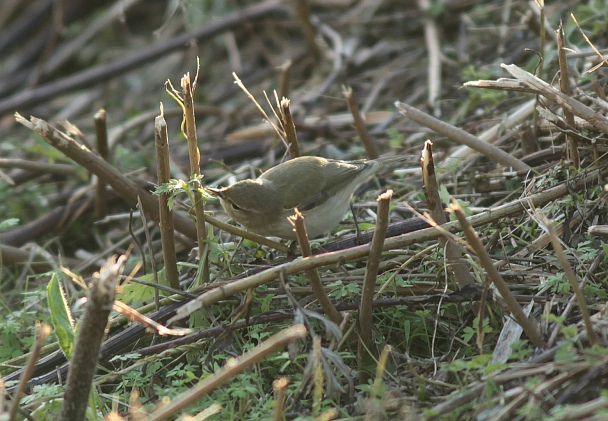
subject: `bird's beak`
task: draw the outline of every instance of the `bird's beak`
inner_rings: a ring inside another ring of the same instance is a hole
[[[212,188],[208,187],[204,187],[204,190],[220,198],[224,198],[224,196],[223,189]]]

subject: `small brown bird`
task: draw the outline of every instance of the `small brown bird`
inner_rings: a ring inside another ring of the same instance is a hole
[[[348,211],[351,197],[358,185],[382,169],[387,168],[408,158],[401,156],[386,157],[373,160],[343,161],[311,156],[293,158],[270,169],[254,180],[248,179],[223,188],[205,188],[211,193],[219,197],[222,207],[234,220],[249,230],[260,235],[278,237],[289,240],[296,240],[296,235],[287,217],[294,214],[295,207],[303,214],[309,237],[314,238],[329,231],[337,225]]]

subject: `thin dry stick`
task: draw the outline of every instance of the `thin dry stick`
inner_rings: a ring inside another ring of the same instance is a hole
[[[540,348],[544,348],[544,342],[537,328],[528,318],[510,290],[508,286],[494,265],[487,251],[481,242],[478,235],[465,216],[459,204],[454,200],[450,206],[450,210],[453,211],[462,227],[466,238],[469,244],[477,254],[480,262],[486,271],[488,276],[497,288],[504,300],[508,310],[512,313],[515,319],[522,327],[534,345]]]
[[[264,245],[279,251],[286,254],[289,250],[289,247],[284,244],[252,232],[227,223],[213,217],[208,214],[205,214],[205,221],[214,226],[222,230],[241,237],[255,242],[261,245]]]
[[[431,5],[429,0],[417,0],[418,8],[424,13],[424,29],[426,48],[428,55],[427,76],[428,86],[428,102],[433,111],[434,115],[440,116],[440,108],[437,103],[440,96],[442,81],[441,75],[442,71],[441,62],[441,48],[439,38],[439,32],[436,24],[430,13]]]
[[[207,258],[208,252],[208,247],[206,242],[207,236],[205,221],[204,203],[202,199],[200,179],[200,153],[198,148],[195,119],[193,96],[194,89],[191,84],[189,72],[181,80],[181,86],[183,90],[184,97],[183,101],[184,107],[184,114],[186,122],[186,131],[188,143],[189,156],[194,202],[194,206],[197,232],[198,252],[198,256],[202,266],[202,282],[206,284],[209,280],[209,266]]]
[[[89,291],[87,304],[83,315],[70,366],[67,379],[64,400],[61,412],[60,421],[75,421],[84,420],[93,378],[99,357],[99,352],[112,306],[115,298],[116,287],[126,260],[126,256],[122,255],[118,259],[114,256],[110,257],[97,274]]]
[[[582,291],[579,284],[580,281],[573,270],[564,252],[562,245],[550,220],[543,215],[539,215],[539,220],[546,228],[549,234],[553,248],[563,268],[565,274],[570,284],[577,301],[586,329],[589,342],[593,345],[598,341],[593,330],[593,326],[590,318],[590,314]]]
[[[389,209],[393,191],[390,189],[378,196],[378,204],[376,225],[370,248],[363,284],[359,315],[359,328],[360,340],[358,348],[359,376],[359,384],[367,384],[370,377],[369,369],[375,359],[375,355],[372,338],[372,324],[373,302],[374,291],[387,228],[389,219]]]
[[[290,107],[290,102],[288,98],[282,97],[280,104],[280,115],[282,127],[285,133],[289,147],[289,151],[291,159],[301,156],[298,143],[295,125],[291,114]]]
[[[167,278],[171,287],[176,289],[180,289],[175,245],[173,215],[168,204],[170,197],[170,193],[160,193],[159,198],[160,228],[163,256]],[[161,103],[160,110],[160,115],[155,118],[155,137],[157,161],[158,181],[158,185],[161,186],[170,181],[170,173],[169,150],[167,127],[163,112],[163,107]]]
[[[426,201],[431,216],[437,224],[442,225],[448,222],[445,215],[444,207],[440,199],[438,182],[436,178],[431,141],[427,140],[425,143],[421,159],[422,174]],[[463,255],[461,246],[447,237],[439,237],[439,244],[444,248],[449,267],[461,288],[469,284],[474,284],[475,281],[462,256]]]
[[[298,260],[276,266],[242,279],[227,283],[218,288],[207,291],[195,299],[179,308],[173,318],[169,320],[169,324],[188,316],[195,311],[250,288],[254,288],[283,276],[294,274],[310,268],[335,264],[340,261],[348,261],[364,258],[369,254],[370,244],[365,244],[344,250],[315,255],[303,260]],[[576,190],[584,186],[588,183],[595,183],[598,176],[608,175],[608,169],[604,167],[603,171],[597,170],[591,171],[587,174],[571,179],[568,183],[564,183],[531,196],[524,197],[474,216],[469,218],[470,224],[474,227],[480,226],[526,211],[531,207],[539,207],[569,193],[572,189]],[[432,227],[386,239],[384,243],[384,250],[405,247],[409,245],[438,239],[443,233]],[[453,233],[461,230],[457,220],[443,225],[442,229]]]
[[[96,136],[96,148],[100,156],[105,160],[107,160],[109,155],[106,114],[105,110],[101,109],[94,115],[94,121]],[[95,210],[96,219],[102,219],[106,216],[107,210],[107,202],[106,183],[102,180],[98,178],[96,187]]]
[[[0,158],[0,168],[6,168],[10,169],[14,168],[23,169],[36,172],[43,172],[47,174],[72,175],[76,173],[76,167],[70,164],[54,164],[43,162],[31,161],[22,159]]]
[[[463,144],[473,149],[487,157],[507,167],[512,167],[518,171],[528,171],[531,169],[528,165],[493,145],[483,141],[459,128],[452,126],[429,115],[405,103],[395,102],[396,106],[402,114],[411,119],[430,128],[438,133],[446,136],[455,141]]]
[[[272,353],[293,341],[305,337],[306,333],[306,329],[303,325],[299,324],[283,330],[269,338],[265,341],[248,351],[240,357],[229,359],[223,367],[215,373],[180,395],[175,398],[171,403],[156,410],[149,416],[148,421],[159,421],[167,419],[174,416],[180,411],[199,400],[238,374],[267,357]]]
[[[23,372],[20,378],[17,389],[13,395],[11,405],[9,411],[9,419],[13,420],[19,408],[19,403],[27,388],[28,382],[32,375],[41,350],[47,337],[51,334],[52,328],[48,325],[43,323],[37,327],[36,334],[36,340],[33,345]]]
[[[289,146],[285,137],[283,133],[277,126],[270,118],[266,112],[257,101],[253,95],[251,94],[243,83],[234,71],[232,74],[234,78],[237,85],[251,100],[262,114],[265,117],[265,121],[269,124],[285,145],[289,150]],[[267,96],[266,97],[267,101],[270,103]],[[276,115],[273,108],[273,113]],[[276,91],[275,94],[276,97]]]
[[[556,34],[557,40],[558,55],[560,71],[560,76],[559,81],[561,92],[569,96],[571,95],[571,91],[569,81],[569,73],[564,41],[565,36],[561,20]],[[580,168],[580,157],[578,149],[578,142],[577,138],[566,133],[566,141],[572,165],[576,168]],[[563,108],[564,116],[568,125],[571,127],[575,127],[575,121],[574,116],[567,108]]]
[[[347,102],[350,111],[353,117],[356,129],[360,139],[365,149],[367,157],[370,159],[375,159],[379,157],[379,155],[375,144],[371,139],[364,119],[360,111],[356,101],[356,98],[351,87],[347,87],[343,86],[343,93]]]
[[[306,273],[309,278],[313,292],[319,303],[332,322],[338,325],[340,325],[342,321],[342,317],[326,293],[316,268],[311,268],[306,270]],[[295,210],[295,214],[288,218],[293,225],[297,235],[299,245],[302,251],[302,255],[305,259],[313,255],[312,253],[303,216],[296,208]]]

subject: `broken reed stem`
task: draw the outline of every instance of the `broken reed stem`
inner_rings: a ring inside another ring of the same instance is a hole
[[[425,143],[420,162],[421,162],[423,182],[427,205],[431,216],[437,224],[442,225],[448,222],[446,218],[443,204],[440,199],[438,182],[437,182],[433,157],[432,142],[428,139]],[[450,240],[448,236],[442,236],[438,240],[442,248],[444,248],[449,270],[452,272],[461,288],[469,284],[474,284],[475,281],[463,257],[462,247],[455,242]]]
[[[60,421],[84,420],[90,391],[99,356],[99,352],[112,306],[114,302],[117,284],[127,258],[123,255],[118,258],[114,256],[110,257],[93,279],[92,285],[88,292],[88,298],[84,314],[82,318],[71,361],[67,379],[63,404],[61,411]]]
[[[333,304],[325,292],[324,288],[316,268],[310,268],[305,271],[310,281],[313,292],[323,310],[333,323],[340,325],[342,321],[342,317]],[[295,214],[288,218],[294,227],[302,253],[304,259],[313,255],[312,254],[304,219],[301,213],[295,208]]]
[[[173,215],[168,204],[170,197],[170,193],[160,193],[159,198],[160,228],[162,246],[162,250],[166,274],[170,286],[176,289],[180,289],[175,245]],[[157,160],[158,182],[159,187],[170,182],[170,168],[169,149],[167,127],[164,117],[162,103],[160,109],[160,115],[155,118],[155,139]],[[154,259],[153,252],[152,259]]]
[[[560,71],[559,83],[561,92],[569,96],[571,95],[571,91],[569,81],[569,76],[566,52],[564,41],[565,36],[561,20],[559,26],[556,32],[558,55]],[[578,149],[578,141],[574,136],[570,136],[566,131],[565,137],[568,148],[569,156],[573,166],[578,169],[580,166],[580,157]],[[563,108],[564,117],[570,129],[575,127],[575,121],[574,116],[571,111],[564,107]]]
[[[561,264],[575,296],[584,322],[590,344],[593,345],[598,341],[593,330],[593,326],[590,318],[590,314],[582,291],[579,284],[579,280],[572,268],[564,252],[563,248],[551,221],[543,215],[539,215],[539,221],[547,228],[553,248]]]
[[[528,318],[510,290],[508,286],[494,265],[487,251],[483,245],[477,233],[473,228],[465,216],[459,204],[454,199],[450,206],[450,210],[455,214],[460,224],[468,242],[477,255],[481,264],[486,271],[487,275],[497,288],[505,302],[507,309],[511,312],[515,319],[522,327],[533,344],[539,348],[543,348],[545,344],[536,326]]]
[[[207,259],[207,252],[208,248],[206,242],[207,235],[205,221],[204,204],[202,198],[200,178],[200,153],[198,148],[193,99],[193,90],[190,79],[190,74],[187,72],[181,80],[181,85],[184,96],[183,100],[189,156],[194,202],[194,207],[199,251],[198,255],[199,261],[202,265],[202,282],[206,284],[209,280],[209,265]]]
[[[379,157],[379,155],[375,144],[370,137],[365,121],[359,109],[352,87],[347,87],[343,86],[343,92],[349,109],[353,117],[356,130],[365,149],[368,159],[375,159]]]
[[[285,413],[284,415],[285,408],[286,390],[290,380],[286,377],[281,377],[273,382],[273,387],[275,394],[275,407],[274,412],[273,421],[281,421],[285,420]]]
[[[173,417],[180,411],[199,400],[210,393],[217,388],[248,368],[264,359],[277,350],[298,339],[304,338],[306,334],[306,329],[303,325],[299,324],[285,329],[274,335],[237,358],[230,358],[223,367],[194,386],[178,396],[171,403],[157,409],[149,415],[148,421],[160,421]]]
[[[102,158],[107,161],[109,154],[106,112],[104,109],[100,109],[94,116],[94,122],[96,137],[96,147],[97,151]],[[97,180],[95,202],[95,215],[97,219],[103,219],[107,213],[107,201],[106,184],[103,180],[98,178]]]
[[[9,420],[14,420],[17,412],[19,408],[19,404],[21,399],[25,393],[29,381],[32,375],[41,350],[47,337],[52,333],[52,328],[48,325],[44,323],[38,325],[36,331],[36,339],[33,345],[25,366],[24,370],[19,380],[18,386],[12,397],[12,401],[9,410]],[[5,408],[0,406],[0,412]]]
[[[389,219],[389,209],[393,191],[390,189],[378,196],[377,218],[374,232],[367,261],[366,270],[363,283],[361,301],[359,312],[359,330],[360,340],[358,348],[359,378],[359,384],[367,384],[370,377],[370,373],[369,369],[375,359],[374,345],[372,339],[372,323],[373,301],[374,292],[387,228]]]
[[[301,156],[298,143],[295,125],[291,114],[290,107],[290,100],[282,96],[280,103],[280,114],[283,131],[284,131],[286,136],[289,147],[289,152],[291,159]]]

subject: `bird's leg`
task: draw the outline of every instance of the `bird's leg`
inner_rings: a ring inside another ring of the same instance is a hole
[[[297,255],[296,250],[297,252],[298,241],[296,240],[292,240],[288,246],[287,257],[296,257]]]
[[[356,231],[356,243],[359,245],[363,244],[363,240],[361,236],[361,232],[359,228],[357,218],[354,207],[352,201],[350,204],[350,208],[352,213]]]

